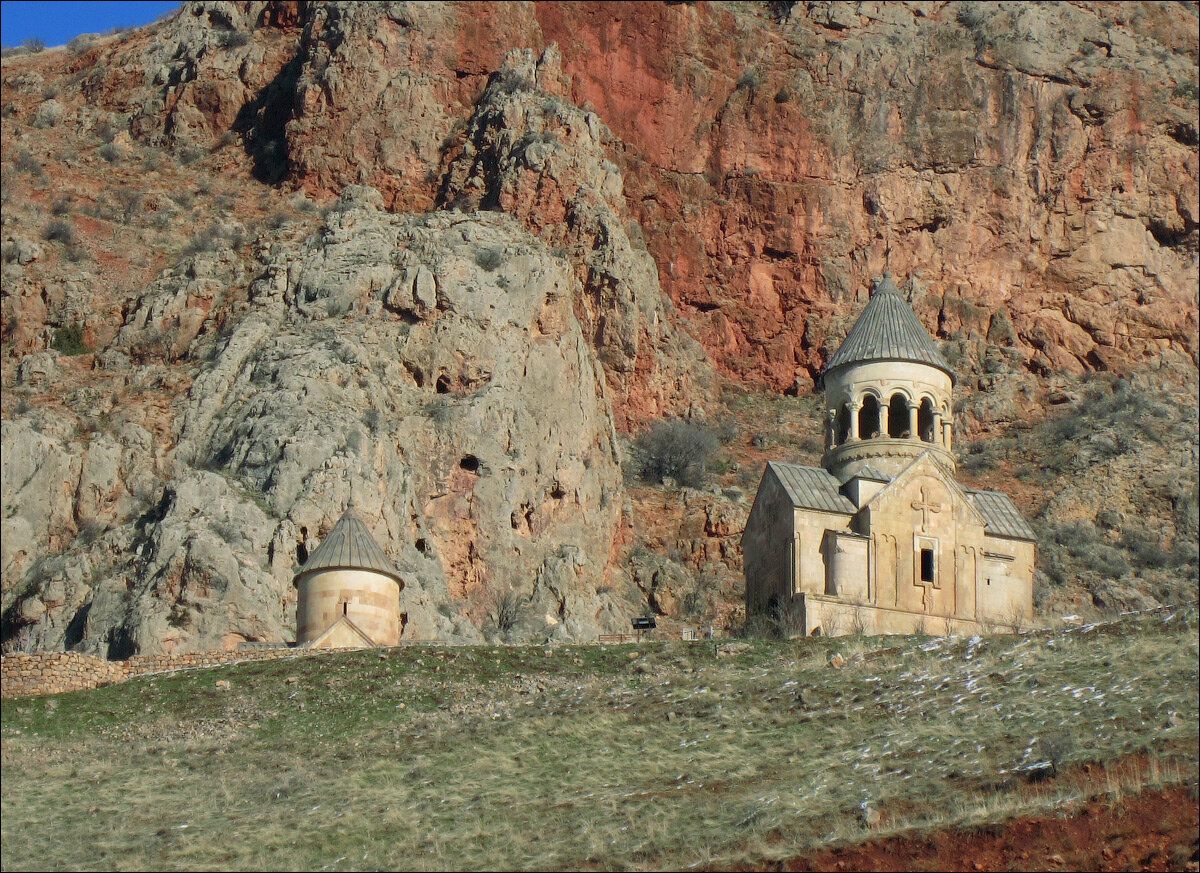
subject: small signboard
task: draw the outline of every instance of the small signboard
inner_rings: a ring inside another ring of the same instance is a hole
[[[637,631],[638,639],[640,643],[645,633],[656,628],[656,622],[653,616],[637,618],[632,619],[632,628]]]

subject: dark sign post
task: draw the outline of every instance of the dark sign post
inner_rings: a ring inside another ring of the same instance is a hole
[[[632,620],[632,628],[638,632],[638,642],[641,642],[645,632],[656,628],[656,622],[653,616],[650,617],[636,618]]]

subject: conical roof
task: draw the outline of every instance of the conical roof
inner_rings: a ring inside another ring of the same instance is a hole
[[[885,272],[872,291],[870,300],[842,343],[827,364],[825,372],[856,363],[879,360],[898,360],[927,364],[942,370],[954,378],[953,372],[939,351],[932,338],[903,297],[889,273]]]
[[[296,578],[316,571],[332,569],[357,569],[373,571],[390,577],[401,583],[400,575],[354,510],[352,503],[333,528],[308,558],[298,573]]]

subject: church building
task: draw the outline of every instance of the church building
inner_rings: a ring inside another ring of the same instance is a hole
[[[402,578],[350,504],[336,524],[307,559],[295,577],[298,593],[297,616],[297,646],[312,648],[395,646],[399,641],[407,616],[400,611],[400,594],[403,584]]]
[[[1010,499],[1000,492],[968,489],[955,481],[952,404],[953,372],[887,272],[875,285],[868,303],[822,374],[826,411],[826,449],[819,468],[774,462],[767,464],[741,541],[744,555],[747,615],[787,613],[804,634],[889,633],[969,634],[1028,626],[1033,614],[1034,532]]]

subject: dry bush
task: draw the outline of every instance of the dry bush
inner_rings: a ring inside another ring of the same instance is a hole
[[[647,482],[660,483],[672,478],[680,485],[688,487],[702,487],[708,476],[708,463],[718,447],[718,439],[710,429],[705,426],[677,419],[662,419],[647,432],[636,438],[635,447],[640,459],[640,474]]]

